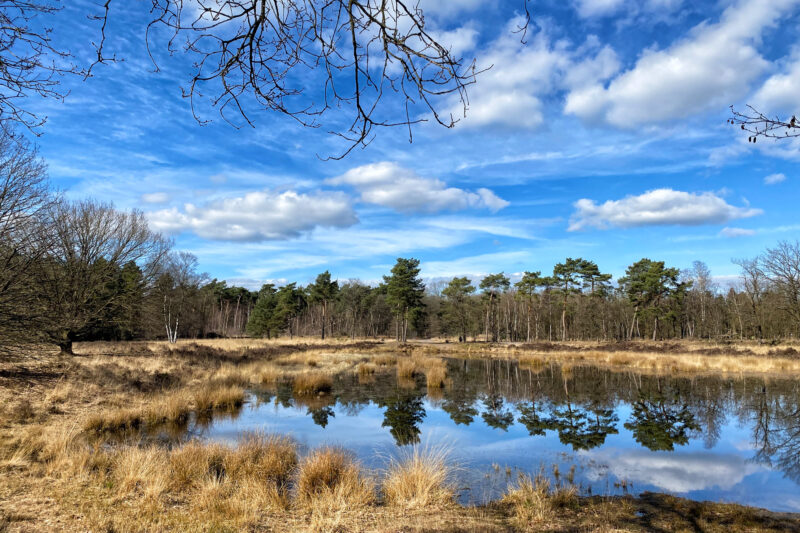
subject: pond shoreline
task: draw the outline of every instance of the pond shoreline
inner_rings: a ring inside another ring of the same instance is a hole
[[[90,420],[119,417],[122,411],[133,413],[172,412],[179,416],[197,403],[197,390],[210,384],[226,385],[226,401],[235,401],[230,388],[278,379],[282,375],[351,373],[369,378],[371,366],[388,366],[388,351],[420,357],[421,373],[436,366],[424,357],[460,355],[463,349],[475,356],[478,350],[497,358],[511,355],[529,365],[526,355],[536,362],[544,355],[576,354],[571,361],[585,365],[589,346],[574,351],[512,348],[504,345],[469,345],[452,349],[453,343],[404,345],[337,342],[324,347],[304,338],[309,347],[244,340],[222,347],[204,343],[183,343],[174,348],[149,342],[123,345],[78,345],[79,357],[67,358],[41,354],[4,363],[0,373],[4,409],[0,423],[0,446],[3,476],[8,482],[0,492],[0,524],[11,531],[102,529],[112,526],[118,530],[177,530],[211,524],[235,529],[268,527],[273,530],[406,531],[490,531],[599,529],[612,526],[623,531],[672,530],[704,523],[709,531],[783,531],[800,529],[800,515],[771,512],[745,506],[692,501],[663,494],[645,493],[637,497],[578,497],[565,503],[548,504],[545,520],[527,515],[531,504],[526,498],[522,510],[508,500],[474,508],[437,503],[435,520],[431,523],[431,508],[411,509],[377,500],[355,509],[337,510],[332,499],[324,507],[299,508],[292,498],[284,511],[260,511],[211,508],[208,490],[230,490],[220,486],[181,492],[148,492],[146,483],[135,483],[123,491],[115,476],[122,459],[118,457],[107,464],[79,457],[72,448],[55,449],[56,444],[77,435],[85,435]],[[67,462],[81,467],[68,474]],[[202,396],[207,403],[216,401],[211,393]],[[218,502],[230,501],[219,492]]]

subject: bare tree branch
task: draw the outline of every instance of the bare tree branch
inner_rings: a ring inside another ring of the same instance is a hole
[[[61,10],[60,2],[53,0],[0,0],[0,126],[7,131],[10,124],[20,123],[35,134],[47,119],[30,111],[22,102],[32,94],[47,98],[63,99],[66,95],[59,87],[60,77],[69,74],[86,74],[83,70],[69,62],[70,52],[55,48],[51,39],[52,29],[41,25],[44,18]]]
[[[457,103],[465,113],[468,105],[466,90],[479,73],[474,61],[464,62],[431,34],[416,0],[151,0],[151,21],[148,28],[147,46],[156,67],[154,29],[158,27],[169,29],[168,52],[184,52],[194,57],[195,72],[184,88],[184,96],[190,100],[194,116],[201,124],[206,122],[198,110],[199,99],[207,96],[225,120],[237,126],[236,116],[252,127],[251,109],[261,108],[287,115],[306,127],[319,128],[323,116],[332,111],[350,113],[347,125],[329,132],[347,141],[349,148],[333,159],[341,159],[357,146],[365,147],[374,139],[375,128],[405,126],[412,140],[411,125],[432,120],[445,127],[453,127],[459,119],[445,110]],[[106,0],[96,20],[102,21],[101,40],[97,46],[97,64],[107,61],[103,47],[110,0]],[[382,100],[395,96],[402,100],[400,106]]]
[[[732,117],[727,122],[732,125],[739,125],[742,130],[751,134],[748,138],[749,142],[755,143],[758,137],[780,139],[800,136],[800,122],[793,116],[787,120],[780,119],[779,117],[770,117],[759,111],[752,106],[747,104],[747,111],[741,112],[737,111],[731,106]]]

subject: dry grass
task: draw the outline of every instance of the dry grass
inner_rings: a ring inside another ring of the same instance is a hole
[[[267,385],[271,385],[276,383],[282,379],[284,375],[284,373],[278,369],[270,366],[262,368],[257,372],[256,377],[257,375],[256,382],[262,384]]]
[[[428,448],[416,446],[398,459],[391,461],[382,489],[385,502],[389,505],[409,509],[414,509],[446,506],[454,503],[454,488],[452,484],[453,469],[448,460],[448,451],[444,448]]]
[[[417,370],[417,366],[416,361],[410,358],[399,358],[397,361],[397,374],[398,378],[403,378],[408,379],[413,377]]]
[[[121,445],[97,432],[182,420],[195,408],[216,409],[240,405],[249,383],[274,383],[309,373],[308,361],[318,361],[313,372],[331,377],[341,372],[370,374],[399,360],[411,367],[410,375],[399,382],[413,385],[415,373],[430,374],[440,355],[523,358],[537,368],[549,363],[595,364],[647,372],[716,372],[725,369],[784,374],[796,371],[796,362],[787,350],[746,344],[749,354],[709,354],[709,343],[686,343],[669,352],[643,351],[607,350],[598,343],[571,343],[558,350],[502,345],[409,344],[401,356],[336,340],[321,346],[316,338],[273,341],[232,339],[165,343],[110,343],[76,344],[80,357],[68,359],[46,351],[20,363],[0,361],[4,375],[0,392],[0,529],[27,531],[273,531],[280,533],[295,531],[505,531],[530,528],[566,531],[670,531],[702,529],[710,532],[799,530],[800,519],[733,505],[702,503],[657,494],[627,499],[577,498],[572,488],[550,488],[537,512],[534,480],[509,492],[502,504],[468,509],[453,503],[451,486],[439,467],[427,467],[412,459],[395,461],[382,487],[383,500],[375,501],[375,486],[345,452],[339,460],[318,460],[314,468],[308,465],[315,454],[328,455],[326,449],[313,452],[302,462],[306,471],[304,497],[299,489],[302,473],[294,443],[282,437],[248,436],[235,446],[193,441],[171,449],[137,445]],[[544,522],[524,521],[527,516],[544,516]],[[308,402],[321,402],[327,398],[310,395]],[[437,475],[443,480],[444,490],[437,489]]]
[[[516,485],[508,490],[502,499],[502,503],[510,507],[512,516],[517,525],[540,524],[555,520],[559,509],[577,506],[578,502],[577,490],[573,485],[559,486],[552,490],[549,480],[540,472],[535,478],[525,475],[521,475]]]
[[[193,395],[193,400],[195,408],[198,412],[204,412],[215,410],[231,410],[239,407],[243,404],[245,397],[244,389],[237,385],[229,385],[210,383],[197,389]]]
[[[331,376],[320,372],[305,372],[295,376],[293,383],[293,390],[295,394],[303,396],[314,395],[331,392],[333,381]]]
[[[373,485],[361,472],[360,468],[350,453],[338,448],[322,448],[312,452],[300,463],[296,481],[296,494],[298,505],[308,509],[322,508],[327,511],[346,508],[353,509],[371,504],[374,500],[375,491]]]
[[[382,366],[390,366],[394,365],[397,361],[397,357],[393,354],[382,353],[384,354],[379,354],[372,357],[372,362],[377,365]]]
[[[428,366],[426,369],[426,380],[428,389],[441,388],[446,385],[447,371],[446,365],[442,360],[441,364]]]

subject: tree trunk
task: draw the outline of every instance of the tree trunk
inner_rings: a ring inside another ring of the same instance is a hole
[[[73,348],[73,341],[68,339],[59,342],[58,344],[60,351],[61,355],[74,355]]]
[[[634,314],[632,320],[628,338],[629,341],[632,340],[634,328],[635,323],[636,325],[636,320],[638,312],[638,307],[634,309]]]
[[[326,306],[325,302],[323,302],[322,307],[322,321],[321,319],[322,324],[321,329],[321,339],[324,340],[325,338],[326,313]]]

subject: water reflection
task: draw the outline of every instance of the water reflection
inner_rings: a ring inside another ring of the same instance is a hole
[[[470,483],[481,483],[479,478],[493,463],[526,471],[537,470],[540,464],[562,463],[562,471],[578,463],[577,481],[595,493],[612,492],[615,481],[632,482],[637,490],[671,491],[699,498],[734,501],[776,509],[800,511],[800,503],[784,496],[797,493],[800,480],[800,384],[795,380],[738,379],[715,377],[645,377],[630,373],[615,373],[589,367],[577,367],[564,372],[557,366],[523,367],[512,361],[452,360],[448,362],[449,386],[428,396],[423,378],[398,380],[393,372],[379,373],[367,381],[350,374],[337,377],[330,395],[311,398],[294,398],[288,383],[269,390],[253,391],[255,401],[235,420],[216,422],[199,432],[210,438],[234,438],[241,430],[258,429],[290,433],[306,444],[337,443],[352,449],[369,464],[377,449],[415,444],[435,435],[451,442],[471,471],[480,471]],[[493,487],[483,490],[493,497],[505,487]]]

